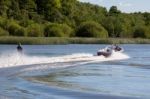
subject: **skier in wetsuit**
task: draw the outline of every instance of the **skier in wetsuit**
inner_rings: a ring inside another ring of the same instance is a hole
[[[22,53],[23,49],[21,46],[21,43],[19,43],[17,47],[17,51],[20,53]]]

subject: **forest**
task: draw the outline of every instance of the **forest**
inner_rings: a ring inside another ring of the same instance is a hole
[[[121,12],[117,7],[118,6],[113,6],[108,10],[104,7],[88,3],[84,3],[77,0],[0,0],[0,36],[2,37],[6,36],[29,37],[82,37],[105,38],[150,38],[150,13],[148,12],[143,12],[125,13]]]

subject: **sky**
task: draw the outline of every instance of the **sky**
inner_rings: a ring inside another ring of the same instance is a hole
[[[150,12],[150,0],[80,0],[78,1],[85,2],[89,2],[95,4],[100,5],[107,8],[108,9],[112,6],[114,5],[118,7],[117,8],[123,12],[129,13],[134,12],[140,12],[138,11],[143,12]]]

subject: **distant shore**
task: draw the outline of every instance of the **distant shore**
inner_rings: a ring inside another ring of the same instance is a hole
[[[134,38],[104,38],[106,39],[102,38],[79,38],[73,37],[75,38],[70,38],[54,37],[0,37],[0,44],[18,44],[18,43],[30,45],[41,45],[56,44],[114,44],[112,43],[119,44],[150,44],[150,39]]]

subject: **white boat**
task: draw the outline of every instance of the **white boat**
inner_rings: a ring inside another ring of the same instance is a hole
[[[125,50],[123,48],[116,45],[110,45],[112,46],[107,46],[106,48],[98,50],[97,52],[97,56],[101,56],[108,57],[112,55],[113,51],[116,52],[123,52]]]

